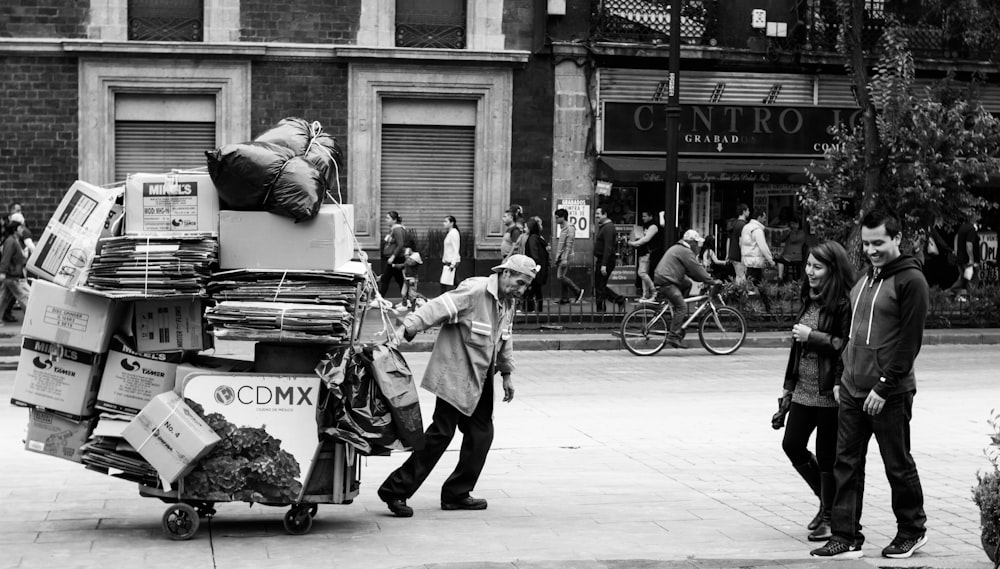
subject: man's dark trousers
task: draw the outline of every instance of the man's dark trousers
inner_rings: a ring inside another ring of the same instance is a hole
[[[493,418],[493,374],[491,368],[484,383],[482,394],[472,416],[467,417],[453,406],[442,399],[437,399],[432,421],[425,433],[425,443],[423,449],[414,451],[406,461],[385,480],[378,491],[381,498],[409,499],[426,479],[446,450],[458,429],[464,435],[456,468],[442,486],[441,501],[452,503],[460,501],[467,497],[474,488],[484,467],[494,434]]]
[[[689,281],[684,283],[683,288],[671,282],[668,282],[659,286],[660,293],[667,298],[672,307],[672,315],[670,323],[670,332],[676,336],[681,337],[682,333],[682,327],[686,314],[686,305],[685,298],[693,287]]]
[[[922,489],[915,463],[910,453],[910,424],[914,392],[891,395],[880,413],[873,416],[863,411],[864,399],[852,397],[842,390],[839,409],[837,456],[834,471],[837,489],[832,510],[832,538],[847,543],[863,544],[864,540],[860,524],[863,500],[865,460],[871,435],[875,436],[882,457],[891,491],[892,508],[897,521],[897,537],[918,538],[924,535],[926,519]]]
[[[622,297],[616,292],[607,287],[607,283],[614,268],[615,264],[611,263],[607,268],[607,274],[602,275],[601,270],[602,265],[599,258],[595,258],[594,276],[595,282],[595,289],[594,289],[596,309],[603,312],[606,308],[606,300],[613,302],[618,302]]]

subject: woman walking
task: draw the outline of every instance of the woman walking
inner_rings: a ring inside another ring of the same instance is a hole
[[[0,244],[0,306],[7,306],[8,302],[19,301],[23,306],[27,307],[29,288],[27,281],[24,277],[24,270],[27,259],[24,241],[27,230],[24,224],[17,220],[11,220],[4,226],[2,246]],[[4,322],[18,322],[12,314],[6,313],[2,316]]]
[[[527,234],[527,239],[525,243],[525,254],[533,259],[539,269],[536,276],[532,281],[525,296],[525,308],[526,312],[536,311],[541,312],[543,307],[543,297],[542,288],[547,283],[548,264],[548,246],[541,234],[542,224],[539,218],[534,216],[526,222]]]
[[[446,234],[444,239],[442,259],[442,271],[440,279],[440,291],[442,295],[455,287],[457,267],[461,261],[460,252],[460,235],[455,216],[447,215],[444,219],[443,223]]]
[[[838,403],[835,399],[833,389],[843,370],[841,355],[848,339],[851,316],[849,294],[856,278],[845,249],[838,243],[827,241],[812,247],[807,258],[801,292],[802,307],[791,331],[793,341],[786,370],[782,394],[782,406],[790,405],[782,447],[795,469],[820,499],[820,510],[808,525],[810,541],[825,541],[831,537],[830,518],[835,489],[833,470],[836,452]],[[815,455],[809,451],[807,446],[812,432],[816,431]]]
[[[390,225],[390,231],[385,235],[382,253],[383,257],[382,272],[379,282],[379,294],[384,298],[388,291],[390,284],[394,279],[399,285],[402,292],[404,282],[403,271],[393,266],[404,262],[404,250],[406,246],[406,228],[402,224],[401,217],[397,211],[389,211],[385,216]]]

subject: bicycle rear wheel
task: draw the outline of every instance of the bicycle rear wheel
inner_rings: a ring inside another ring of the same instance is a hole
[[[669,324],[663,315],[659,315],[659,309],[639,307],[624,317],[621,327],[621,338],[627,349],[633,354],[639,356],[647,356],[656,354],[665,346],[667,333],[669,329]],[[669,308],[664,315],[670,315]]]
[[[715,310],[707,312],[700,321],[698,330],[700,343],[711,353],[717,355],[726,355],[734,353],[744,342],[746,335],[746,322],[744,316],[737,309],[727,306],[718,306]]]

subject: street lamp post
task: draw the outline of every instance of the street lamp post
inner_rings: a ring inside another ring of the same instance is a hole
[[[668,94],[666,109],[666,157],[664,198],[664,243],[665,247],[671,246],[676,239],[678,164],[678,143],[680,116],[681,110],[679,100],[680,35],[681,7],[682,0],[672,0],[670,16],[669,61],[667,86]]]

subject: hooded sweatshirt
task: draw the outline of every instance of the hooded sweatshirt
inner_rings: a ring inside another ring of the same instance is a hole
[[[917,390],[913,364],[920,350],[929,303],[929,289],[918,261],[909,255],[902,255],[878,270],[872,268],[860,279],[851,292],[851,314],[850,339],[844,353],[844,370],[840,383],[853,398],[865,398],[872,389],[883,398],[896,394]]]

